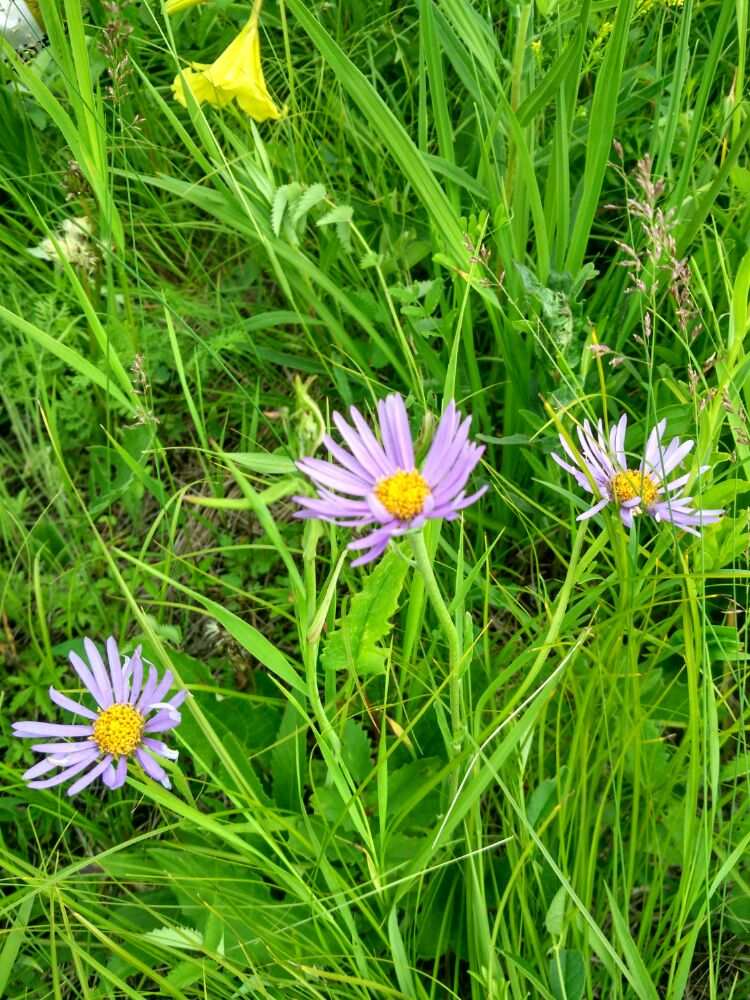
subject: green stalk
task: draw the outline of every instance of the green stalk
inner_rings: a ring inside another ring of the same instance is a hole
[[[422,531],[411,536],[412,545],[418,570],[422,576],[428,596],[436,613],[449,647],[449,687],[452,736],[453,744],[449,749],[456,753],[460,751],[463,741],[463,725],[461,717],[461,699],[460,664],[462,654],[460,637],[448,607],[443,597],[433,569]]]

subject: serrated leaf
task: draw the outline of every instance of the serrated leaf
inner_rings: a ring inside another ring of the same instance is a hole
[[[294,182],[280,187],[275,192],[271,213],[271,224],[274,234],[279,237],[286,210],[288,205],[295,202],[301,191],[301,184]]]
[[[297,227],[300,222],[312,208],[325,198],[327,194],[326,189],[323,184],[317,183],[307,188],[301,195],[294,205],[290,206],[291,216],[291,222],[293,226]]]
[[[142,935],[145,940],[162,947],[181,950],[203,950],[203,935],[198,931],[189,927],[170,927],[164,926],[152,930]]]
[[[391,627],[390,620],[396,609],[398,600],[409,565],[395,550],[385,556],[372,574],[368,577],[359,593],[353,597],[349,611],[338,623],[339,627],[332,632],[325,645],[322,655],[322,662],[325,668],[331,670],[351,669],[359,674],[384,673],[387,652],[379,643],[389,634]]]
[[[316,225],[320,227],[337,223],[351,223],[353,215],[353,210],[351,206],[347,205],[339,205],[330,210],[317,220]]]
[[[369,773],[372,767],[371,756],[372,749],[367,735],[362,727],[350,719],[345,723],[342,745],[342,753],[343,759],[354,781],[361,783]]]

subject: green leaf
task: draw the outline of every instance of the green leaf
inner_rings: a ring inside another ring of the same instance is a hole
[[[585,969],[583,957],[579,951],[573,950],[561,950],[553,955],[549,961],[550,986],[553,994],[557,1000],[579,1000],[583,995],[585,987]]]
[[[314,207],[327,196],[326,188],[321,183],[316,183],[307,188],[302,194],[291,209],[291,222],[293,226],[297,227],[310,210]]]
[[[389,620],[396,610],[398,599],[407,573],[408,562],[395,550],[388,553],[365,582],[360,592],[353,597],[349,611],[338,623],[339,627],[333,631],[326,643],[322,655],[322,663],[327,670],[349,669],[360,674],[384,673],[386,661],[386,651],[379,643],[389,634],[391,626]]]
[[[549,934],[553,937],[559,937],[562,933],[566,905],[567,893],[565,887],[561,886],[556,893],[547,911],[545,918],[545,924]]]
[[[371,754],[372,750],[369,739],[362,726],[350,719],[345,724],[342,746],[342,755],[345,763],[352,777],[357,783],[361,783],[370,772],[372,768]]]

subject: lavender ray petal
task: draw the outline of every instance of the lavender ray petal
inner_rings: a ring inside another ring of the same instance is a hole
[[[106,648],[113,695],[115,703],[123,703],[125,700],[125,696],[122,664],[117,644],[114,637],[110,636],[106,641]]]
[[[105,769],[110,766],[111,760],[111,755],[107,755],[94,767],[81,778],[70,786],[67,790],[67,795],[70,797],[74,796],[87,787],[102,774]]]
[[[448,404],[439,422],[429,450],[423,465],[422,476],[429,482],[440,463],[442,454],[454,436],[461,421],[460,415],[457,411],[453,399]]]
[[[658,458],[661,447],[661,439],[666,428],[667,420],[663,419],[652,429],[647,440],[643,461],[645,465],[654,467]]]
[[[141,694],[135,706],[138,710],[142,710],[143,705],[147,704],[151,701],[153,693],[157,683],[158,678],[158,674],[154,666],[149,663],[149,668],[147,680],[142,689]]]
[[[382,441],[385,454],[389,461],[397,468],[403,468],[400,457],[398,443],[391,424],[390,409],[387,396],[387,398],[378,402],[377,409],[380,431],[380,436]]]
[[[361,556],[359,556],[351,562],[351,567],[358,567],[372,562],[380,557],[386,549],[389,542],[389,538],[375,545]]]
[[[597,502],[596,504],[581,514],[577,516],[576,521],[584,521],[594,516],[598,513],[610,502],[608,497],[605,497]]]
[[[58,763],[48,757],[47,756],[25,771],[22,776],[24,781],[32,780],[45,773],[58,767]]]
[[[102,708],[110,707],[113,702],[113,694],[110,682],[101,655],[92,640],[88,638],[84,638],[84,647],[98,687],[102,697],[100,703]]]
[[[98,754],[98,750],[92,750],[89,756],[79,760],[74,764],[66,768],[50,778],[39,781],[34,781],[29,783],[29,788],[42,789],[53,787],[66,781],[83,770],[96,760]]]
[[[356,496],[364,496],[371,489],[372,481],[359,479],[347,471],[322,460],[313,458],[304,458],[296,462],[297,468],[316,482],[340,491],[345,494]]]
[[[167,731],[174,728],[179,725],[181,718],[180,714],[175,712],[169,712],[164,710],[159,712],[149,720],[147,722],[144,727],[144,733],[154,733]]]
[[[166,788],[170,788],[171,784],[164,769],[147,753],[139,747],[135,752],[136,757],[144,771],[153,779],[159,782]]]
[[[174,695],[167,703],[175,710],[179,708],[187,698],[189,693],[188,689],[183,688]]]
[[[385,539],[389,539],[396,533],[397,527],[397,521],[394,520],[364,537],[349,543],[347,548],[354,551],[365,549],[378,544]]]
[[[585,474],[562,459],[555,452],[550,453],[553,460],[563,469],[574,477],[579,486],[589,493],[593,493],[592,487],[588,478]]]
[[[148,702],[144,707],[144,715],[149,709],[150,705],[157,702],[161,702],[171,687],[174,681],[173,673],[168,669],[159,683],[153,692]]]
[[[128,662],[131,671],[130,680],[130,688],[128,696],[128,703],[135,704],[140,695],[143,681],[143,664],[141,652],[142,647],[138,645]]]
[[[632,528],[634,523],[634,516],[632,511],[624,507],[620,507],[620,516],[623,523],[628,529]]]
[[[52,736],[57,737],[91,736],[93,732],[92,726],[86,725],[61,724],[30,721],[13,723],[13,734],[18,737],[29,738]]]
[[[393,394],[386,398],[386,403],[390,402],[390,418],[392,433],[395,440],[401,466],[407,471],[414,469],[415,464],[412,440],[408,417],[404,401],[401,395]]]
[[[95,677],[88,666],[79,655],[72,651],[68,654],[68,658],[75,671],[85,686],[95,699],[98,705],[102,706],[103,696],[98,687]]]
[[[179,752],[171,748],[162,741],[150,738],[143,738],[143,745],[158,755],[173,761],[177,760],[179,756]]]
[[[65,695],[57,691],[54,687],[50,686],[48,693],[51,700],[60,707],[74,714],[79,715],[85,718],[93,719],[97,719],[97,714],[88,708],[71,699]]]
[[[78,742],[46,743],[35,744],[31,745],[31,750],[40,753],[60,755],[74,754],[88,748],[96,747],[92,740],[87,740]]]
[[[336,443],[329,435],[323,435],[323,442],[330,453],[335,458],[338,463],[358,478],[366,481],[369,480],[375,481],[379,475],[378,468],[371,463],[366,467],[359,461],[348,451]]]
[[[127,776],[128,764],[128,759],[125,755],[119,757],[115,769],[115,777],[114,782],[111,786],[112,789],[116,789],[122,786],[125,782]]]
[[[353,454],[363,467],[373,470],[375,479],[391,474],[395,469],[388,463],[382,450],[375,440],[376,453],[371,453],[366,444],[361,437],[344,419],[340,414],[333,412],[333,419],[339,432]]]
[[[436,454],[434,464],[429,476],[423,472],[424,477],[434,491],[452,471],[454,464],[467,446],[468,436],[471,423],[471,416],[468,416],[460,425],[452,440],[440,455]]]
[[[359,436],[361,442],[371,456],[373,461],[382,469],[385,475],[389,475],[396,471],[396,467],[388,460],[386,455],[371,429],[356,407],[352,406],[349,411]]]
[[[109,766],[104,771],[102,775],[102,781],[109,789],[113,789],[116,778],[116,771],[110,760]]]

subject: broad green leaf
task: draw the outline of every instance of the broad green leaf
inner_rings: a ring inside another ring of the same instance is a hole
[[[553,994],[557,1000],[579,1000],[583,995],[585,987],[585,969],[583,957],[579,951],[573,950],[562,950],[553,954],[549,961],[550,986]]]
[[[386,650],[379,644],[390,632],[390,620],[396,609],[398,600],[408,569],[408,563],[396,550],[389,551],[352,600],[348,613],[339,620],[337,629],[332,632],[323,649],[322,662],[326,669],[333,670],[350,669],[358,674],[384,673],[386,663]]]

